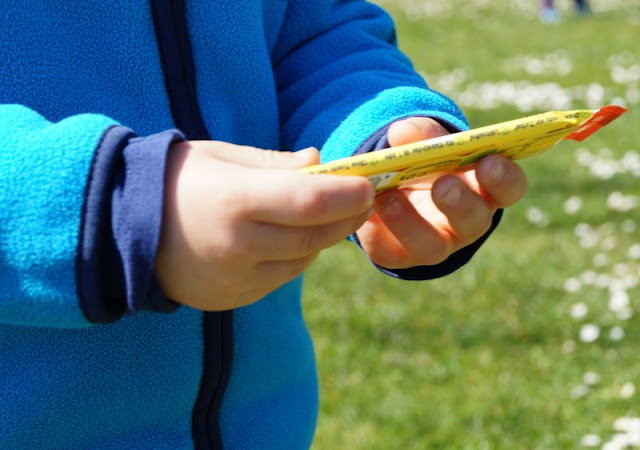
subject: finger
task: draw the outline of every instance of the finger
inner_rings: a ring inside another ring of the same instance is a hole
[[[373,262],[383,267],[391,269],[410,267],[407,264],[408,258],[408,254],[392,233],[388,229],[378,215],[376,215],[364,224],[356,233],[361,246]]]
[[[479,161],[474,172],[479,186],[482,190],[481,194],[490,200],[491,205],[497,208],[500,208],[512,206],[520,200],[526,191],[527,187],[527,182],[525,173],[517,164],[508,159],[498,155],[490,155]]]
[[[484,198],[468,186],[461,177],[453,175],[445,175],[437,180],[432,187],[432,194],[433,202],[446,217],[446,222],[442,228],[451,234],[454,239],[456,250],[473,242],[482,236],[491,226],[493,214],[495,210],[488,205]]]
[[[422,117],[412,117],[407,119],[401,120],[393,123],[390,127],[387,134],[388,141],[390,146],[397,146],[450,134],[445,128],[433,119]]]
[[[271,171],[255,170],[252,179],[254,186],[250,195],[245,195],[244,199],[249,209],[249,218],[255,221],[292,226],[306,226],[321,225],[356,217],[372,209],[374,200],[374,189],[366,178],[360,177],[309,174],[293,171]]]
[[[264,297],[286,283],[292,280],[302,273],[316,258],[318,254],[314,254],[304,258],[288,261],[276,261],[262,262],[257,265],[254,270],[254,275],[251,280],[251,286],[238,296],[238,304],[245,304],[256,301]]]
[[[369,241],[370,255],[375,262],[387,268],[403,268],[420,265],[430,265],[439,263],[451,253],[452,237],[441,227],[436,225],[437,221],[428,220],[417,210],[408,197],[408,193],[403,190],[394,190],[384,192],[377,197],[376,202],[378,217],[388,232],[381,228],[377,230],[377,236],[367,236],[365,240]],[[388,238],[390,233],[394,239]]]
[[[252,247],[245,250],[254,258],[265,261],[285,261],[303,258],[332,246],[343,240],[349,235],[354,232],[371,217],[371,213],[367,212],[357,217],[344,220],[325,225],[309,227],[288,227],[264,223],[255,223],[251,234],[254,236]]]

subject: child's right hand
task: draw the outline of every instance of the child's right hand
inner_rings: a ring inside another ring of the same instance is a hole
[[[318,163],[318,151],[312,148],[295,153],[272,151],[214,141],[192,141],[173,144],[168,156],[165,184],[163,222],[154,271],[165,294],[171,299],[198,309],[210,311],[236,308],[256,301],[301,273],[314,259],[320,251],[337,243],[358,229],[373,213],[374,192],[368,180],[362,177],[316,176],[291,170]]]

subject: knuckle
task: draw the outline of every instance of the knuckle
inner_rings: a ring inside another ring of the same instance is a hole
[[[232,262],[240,258],[241,251],[232,236],[220,236],[220,238],[206,245],[204,257],[208,263],[213,263],[217,261],[227,261]]]
[[[244,233],[238,229],[231,228],[219,234],[216,239],[209,241],[204,248],[204,258],[208,263],[220,262],[230,266],[234,266],[248,260],[254,253],[254,245],[253,240],[247,239]]]
[[[294,207],[298,208],[302,212],[308,215],[315,216],[323,216],[328,212],[330,204],[327,195],[320,191],[313,191],[309,189],[302,189],[296,194]]]

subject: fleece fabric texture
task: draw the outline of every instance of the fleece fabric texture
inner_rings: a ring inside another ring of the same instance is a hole
[[[183,307],[170,314],[132,311],[115,323],[97,326],[85,316],[79,304],[76,268],[86,192],[91,191],[90,170],[102,138],[108,130],[124,125],[143,138],[174,128],[149,2],[134,0],[128,2],[33,0],[29,4],[0,0],[0,195],[0,434],[0,448],[193,448],[191,417],[203,370],[202,313]],[[214,140],[293,151],[311,145],[321,147],[323,161],[350,155],[370,134],[397,118],[413,114],[429,115],[465,130],[465,117],[449,99],[430,90],[395,46],[393,21],[379,8],[362,1],[311,0],[186,1],[186,15],[196,72],[198,103],[209,134]],[[305,448],[311,445],[318,407],[316,372],[312,345],[302,315],[300,296],[302,281],[299,277],[256,303],[234,312],[233,368],[218,417],[223,444],[228,448]]]

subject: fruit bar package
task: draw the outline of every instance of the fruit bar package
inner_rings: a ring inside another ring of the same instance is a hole
[[[611,105],[595,110],[552,111],[501,123],[404,145],[333,161],[328,163],[306,167],[300,170],[309,173],[344,175],[357,175],[367,177],[378,191],[420,183],[427,183],[437,174],[444,172],[456,172],[470,169],[475,162],[488,154],[497,153],[512,159],[520,159],[530,157],[545,152],[562,140],[569,139],[581,141],[612,121],[625,112],[623,107]]]

